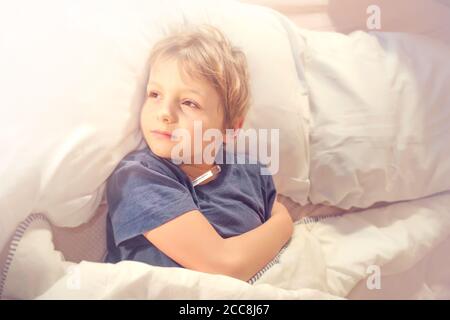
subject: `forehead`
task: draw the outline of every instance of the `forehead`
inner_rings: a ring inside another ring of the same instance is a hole
[[[194,67],[185,65],[181,60],[174,57],[158,57],[153,63],[150,68],[149,84],[153,84],[157,83],[161,85],[165,83],[177,83],[191,89],[199,91],[209,91],[214,89],[207,79],[203,77],[199,74],[195,74]]]

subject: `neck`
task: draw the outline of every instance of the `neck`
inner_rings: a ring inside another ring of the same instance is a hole
[[[210,164],[206,163],[196,164],[187,164],[183,163],[179,166],[182,171],[189,177],[191,181],[210,170],[215,166],[216,166],[216,162],[214,160],[214,163]],[[200,184],[204,184],[210,181],[215,179],[215,175],[202,183]],[[223,152],[221,148],[224,146],[222,145],[219,152]]]
[[[203,174],[215,166],[215,164],[182,164],[179,166],[183,172],[185,172],[188,177],[192,180]]]

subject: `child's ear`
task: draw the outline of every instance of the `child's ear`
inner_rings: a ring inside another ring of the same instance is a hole
[[[226,134],[225,139],[224,138],[225,143],[234,143],[239,133],[239,132],[242,128],[244,122],[244,118],[240,118],[236,120],[234,125],[233,126],[232,134]]]

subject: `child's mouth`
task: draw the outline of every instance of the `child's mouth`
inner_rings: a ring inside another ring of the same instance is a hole
[[[151,133],[156,137],[160,139],[166,139],[170,140],[172,138],[172,134],[169,132],[156,130],[152,130]]]

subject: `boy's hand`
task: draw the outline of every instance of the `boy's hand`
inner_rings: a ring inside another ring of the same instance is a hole
[[[291,236],[293,232],[293,221],[291,216],[286,207],[276,199],[274,203],[272,208],[271,217],[278,217],[284,221],[290,234]]]

